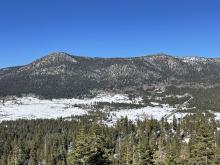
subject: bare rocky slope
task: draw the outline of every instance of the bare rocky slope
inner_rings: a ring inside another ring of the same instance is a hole
[[[0,96],[17,95],[33,93],[48,98],[65,98],[78,97],[86,95],[88,96],[100,91],[106,90],[105,91],[125,93],[127,92],[134,93],[141,93],[155,87],[165,87],[190,88],[197,89],[201,88],[205,89],[214,88],[219,88],[220,78],[220,59],[192,57],[179,58],[163,54],[145,56],[130,58],[97,58],[74,56],[64,53],[58,53],[60,52],[50,54],[27,65],[15,67],[0,69]]]

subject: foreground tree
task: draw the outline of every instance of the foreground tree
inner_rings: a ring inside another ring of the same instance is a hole
[[[97,127],[99,126],[94,126],[92,129],[92,134],[86,137],[82,128],[79,135],[77,138],[76,144],[75,146],[69,154],[67,162],[68,162],[68,165],[95,165],[93,164],[100,165],[106,165],[110,164],[110,160],[109,160],[107,152],[107,148],[105,147],[104,138],[100,133],[99,129]]]
[[[214,150],[215,150],[214,145],[214,137],[212,128],[209,124],[207,120],[202,117],[200,118],[197,124],[197,129],[194,136],[192,136],[191,146],[190,159],[190,163],[193,164],[216,164]]]

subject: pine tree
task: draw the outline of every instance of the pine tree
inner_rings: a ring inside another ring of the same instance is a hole
[[[138,156],[136,157],[138,158],[137,161],[137,165],[151,165],[155,164],[154,157],[153,159],[153,154],[154,154],[152,150],[149,146],[146,146],[142,140],[139,140],[137,148],[137,152],[136,150]]]
[[[68,164],[71,165],[95,165],[93,164],[100,165],[106,165],[110,164],[110,161],[107,154],[106,149],[104,142],[104,138],[101,134],[100,135],[101,131],[98,127],[99,126],[95,126],[92,128],[92,132],[90,136],[86,138],[83,130],[81,130],[76,142],[76,146],[74,148],[70,153],[68,157]]]
[[[107,152],[108,152],[107,149],[105,142],[105,139],[102,133],[101,127],[99,125],[95,124],[94,124],[91,129],[91,137],[90,142],[91,140],[90,151],[91,155],[89,157],[87,164],[89,164],[94,165],[92,164],[101,165],[106,165],[110,164],[109,156]]]
[[[38,165],[37,156],[37,145],[38,144],[34,143],[31,150],[30,155],[30,159],[28,164],[33,165]]]
[[[173,117],[173,123],[172,121],[173,126],[173,130],[176,131],[178,126],[177,120],[175,114]]]
[[[125,137],[122,143],[120,154],[121,156],[122,161],[121,159],[121,164],[129,165],[132,164],[132,157],[133,159],[132,148],[131,142],[129,136],[129,135]]]
[[[77,136],[74,148],[73,147],[68,156],[68,157],[67,161],[68,165],[86,165],[86,164],[88,161],[90,153],[90,149],[88,137],[86,137],[84,132],[84,128],[81,128],[79,132],[79,135]]]
[[[198,123],[196,135],[193,136],[191,147],[190,155],[191,159],[190,160],[192,164],[212,164],[215,162],[214,157],[214,139],[212,128],[208,123],[208,121],[203,119],[202,121],[200,118],[200,121]]]

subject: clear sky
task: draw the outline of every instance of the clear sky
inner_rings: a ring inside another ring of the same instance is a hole
[[[10,66],[26,64],[36,59],[52,52],[61,51],[76,55],[104,57],[123,57],[138,56],[157,53],[165,53],[177,56],[193,56],[220,57],[220,0],[0,0],[0,68]]]

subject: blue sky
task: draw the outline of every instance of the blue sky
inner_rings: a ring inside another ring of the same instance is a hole
[[[10,66],[26,64],[51,52],[61,51],[76,55],[104,57],[123,57],[138,56],[157,53],[165,53],[177,56],[193,56],[220,57],[220,0],[0,0],[0,68]]]

